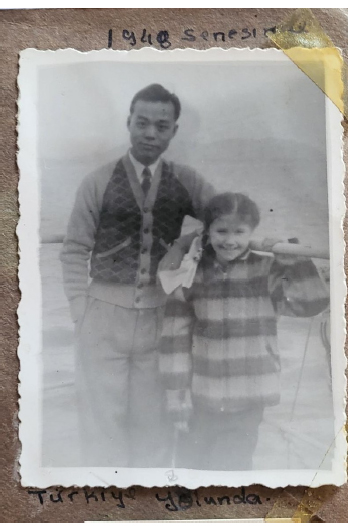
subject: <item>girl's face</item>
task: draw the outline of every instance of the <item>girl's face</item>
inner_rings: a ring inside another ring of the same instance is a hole
[[[225,264],[236,259],[246,251],[249,245],[250,239],[254,229],[247,224],[240,221],[235,214],[229,214],[227,215],[223,215],[214,220],[209,229],[209,240],[216,254],[217,259],[220,263]]]

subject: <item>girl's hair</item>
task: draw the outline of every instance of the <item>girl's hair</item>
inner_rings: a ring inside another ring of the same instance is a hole
[[[245,195],[240,193],[235,193],[227,192],[215,196],[210,200],[205,208],[204,215],[204,223],[205,231],[207,232],[210,226],[215,220],[223,215],[235,215],[236,219],[237,220],[248,225],[253,229],[259,224],[260,218],[259,210],[255,202]]]

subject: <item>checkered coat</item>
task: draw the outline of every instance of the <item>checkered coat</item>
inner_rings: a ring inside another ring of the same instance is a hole
[[[198,266],[193,284],[190,289],[180,288],[170,295],[167,302],[160,356],[160,368],[166,388],[172,399],[175,392],[182,401],[185,391],[190,391],[194,405],[213,410],[230,412],[239,411],[258,405],[266,406],[279,404],[280,396],[279,380],[280,358],[277,347],[277,314],[306,317],[317,315],[328,306],[328,292],[311,260],[300,261],[291,265],[283,265],[272,257],[248,251],[246,255],[230,263],[227,268],[222,268],[210,252],[206,250]],[[172,409],[180,411],[180,402],[175,406],[172,401]]]

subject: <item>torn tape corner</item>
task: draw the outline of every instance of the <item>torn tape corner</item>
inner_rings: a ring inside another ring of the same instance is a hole
[[[348,67],[343,58],[340,49],[335,46],[328,35],[324,31],[310,9],[306,8],[298,8],[276,28],[275,33],[270,34],[269,38],[313,81],[338,108],[343,115],[348,119]]]

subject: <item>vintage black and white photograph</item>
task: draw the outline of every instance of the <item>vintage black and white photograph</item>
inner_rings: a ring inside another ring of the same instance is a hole
[[[178,485],[190,488],[212,485],[238,486],[259,483],[269,486],[342,484],[346,481],[344,317],[345,284],[343,266],[344,247],[342,224],[344,213],[341,113],[316,84],[279,50],[230,49],[158,51],[145,49],[131,52],[106,50],[81,53],[73,50],[45,51],[27,50],[21,53],[19,79],[18,150],[20,219],[18,229],[20,262],[19,278],[22,297],[18,312],[19,319],[21,476],[23,485],[157,486]]]

